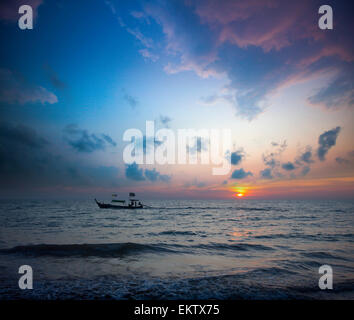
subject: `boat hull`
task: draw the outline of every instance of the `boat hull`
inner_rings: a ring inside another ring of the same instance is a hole
[[[95,201],[99,208],[104,209],[143,209],[144,207],[143,205],[139,206],[132,206],[120,205],[116,205],[108,204],[100,202],[95,199]]]

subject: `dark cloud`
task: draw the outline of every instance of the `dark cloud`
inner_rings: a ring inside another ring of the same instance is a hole
[[[154,168],[152,170],[146,169],[145,170],[145,177],[150,181],[154,182],[159,180],[163,182],[169,182],[171,178],[169,175],[166,175],[162,174],[159,172]]]
[[[301,173],[303,176],[307,175],[310,171],[310,167],[308,166],[304,166],[301,171]]]
[[[139,168],[139,167],[135,162],[129,165],[126,165],[125,174],[128,179],[137,181],[141,181],[145,180],[144,174],[143,173],[143,169]]]
[[[292,162],[288,162],[283,164],[282,163],[282,168],[285,170],[290,171],[295,170],[295,167],[293,163]]]
[[[269,168],[267,168],[265,169],[261,171],[260,170],[260,175],[262,178],[269,179],[273,179],[272,170]]]
[[[117,186],[121,182],[118,178],[118,169],[114,167],[101,166],[97,167],[90,166],[83,163],[77,164],[53,152],[53,145],[37,131],[30,127],[23,125],[17,125],[1,122],[0,125],[0,189],[4,192],[11,192],[17,190],[26,190],[30,192],[46,188],[64,189],[67,187],[104,187]]]
[[[337,163],[342,164],[350,164],[354,157],[354,150],[353,150],[349,152],[348,151],[347,156],[349,159],[341,157],[336,157],[336,159],[335,159]]]
[[[278,161],[274,158],[274,154],[272,153],[268,155],[263,155],[263,161],[265,165],[271,167],[271,168],[275,168],[279,163],[279,161]]]
[[[157,181],[159,176],[159,173],[155,168],[151,169],[153,170],[145,169],[145,175],[148,180],[153,181]]]
[[[3,146],[10,147],[9,150],[11,150],[11,145],[21,145],[25,147],[36,148],[41,148],[49,142],[44,138],[39,136],[35,130],[29,127],[20,124],[18,125],[14,125],[9,123],[1,122],[0,125],[0,145]]]
[[[275,149],[274,151],[263,154],[262,156],[264,164],[269,167],[274,168],[280,165],[280,163],[278,159],[277,158],[285,151],[287,147],[287,143],[285,139],[282,143],[280,143],[272,142],[271,144]]]
[[[336,109],[342,106],[354,106],[354,64],[350,64],[346,70],[342,72],[325,87],[315,94],[308,99],[310,103],[315,104],[323,105],[329,109]]]
[[[0,125],[0,168],[1,182],[5,183],[6,179],[9,184],[16,182],[17,179],[25,180],[29,180],[35,173],[39,174],[42,167],[48,160],[46,155],[42,153],[43,148],[48,144],[47,140],[39,135],[34,129],[23,125],[15,125],[2,122]]]
[[[232,179],[243,179],[249,176],[253,176],[253,174],[249,171],[250,172],[245,172],[243,168],[236,170],[234,170],[231,176]]]
[[[161,181],[166,183],[170,182],[171,178],[171,176],[163,174],[162,174],[154,168],[150,170],[151,169],[145,169],[139,168],[139,165],[134,162],[135,163],[129,164],[131,165],[126,165],[125,174],[128,179],[136,181],[143,181],[147,180],[153,182]]]
[[[231,155],[231,163],[232,165],[236,165],[240,164],[242,160],[244,157],[244,153],[240,150],[238,151],[232,152]]]
[[[296,161],[299,163],[303,162],[309,164],[315,162],[312,159],[312,149],[309,145],[306,149],[299,157]]]
[[[301,151],[299,156],[295,159],[295,163],[296,163],[298,169],[300,170],[300,174],[303,176],[307,175],[310,171],[310,164],[314,163],[313,156],[313,154],[311,146],[308,146],[304,149],[306,150]]]
[[[344,158],[340,157],[336,157],[336,159],[335,159],[337,163],[342,164],[349,164],[350,162],[350,161]]]
[[[46,63],[43,67],[49,80],[53,86],[54,87],[57,89],[65,89],[67,86],[67,84],[61,80],[60,79],[56,72],[47,64]]]
[[[287,146],[287,143],[285,139],[284,141],[279,143],[275,142],[271,142],[272,148],[273,146],[273,151],[269,152],[263,154],[262,157],[264,163],[267,168],[261,171],[260,174],[262,178],[271,179],[272,179],[274,175],[279,176],[283,176],[279,172],[280,163],[279,159],[282,153],[286,150]]]
[[[90,134],[87,130],[81,129],[75,124],[69,124],[64,129],[64,138],[72,148],[79,152],[85,152],[90,153],[99,150],[104,150],[108,146],[117,146],[113,139],[109,136],[105,134]]]
[[[336,145],[336,141],[338,136],[341,129],[339,126],[331,130],[327,131],[320,135],[318,140],[319,146],[317,152],[318,157],[320,161],[324,161],[325,159],[326,154],[328,153],[329,149]]]
[[[53,104],[58,102],[57,96],[52,93],[45,88],[41,86],[35,85],[29,82],[22,74],[12,71],[8,69],[0,69],[0,101],[9,104],[17,104],[21,105],[28,104],[33,104],[37,103],[42,104]]]

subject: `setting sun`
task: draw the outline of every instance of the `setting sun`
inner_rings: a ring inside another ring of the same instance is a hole
[[[239,193],[238,192],[237,197],[243,197],[245,195],[241,193]]]

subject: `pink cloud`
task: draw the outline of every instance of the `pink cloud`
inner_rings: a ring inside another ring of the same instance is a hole
[[[53,104],[58,102],[57,96],[45,88],[41,86],[35,85],[29,83],[20,75],[15,73],[10,70],[6,69],[0,69],[0,101],[11,104],[17,104],[36,103],[47,104],[45,103]]]
[[[312,27],[314,12],[316,15],[316,9],[310,1],[303,1],[289,2],[274,0],[267,0],[262,2],[253,0],[249,1],[220,1],[210,0],[205,2],[201,2],[196,5],[196,12],[199,16],[202,22],[210,25],[211,29],[218,30],[219,34],[219,45],[228,41],[243,48],[251,45],[261,47],[267,52],[273,49],[277,50],[290,45],[295,40],[303,38],[309,38],[318,39],[317,29]]]
[[[349,30],[352,26],[347,7],[338,5],[336,9],[335,31],[324,31],[318,28],[318,1],[302,0],[294,1],[272,0],[233,0],[186,0],[174,2],[150,2],[145,4],[143,11],[145,16],[160,25],[163,38],[158,40],[164,50],[159,56],[166,54],[167,59],[160,59],[165,62],[164,71],[171,74],[187,71],[192,71],[202,78],[219,76],[228,78],[230,88],[233,93],[232,102],[237,114],[252,119],[264,109],[264,102],[269,95],[285,86],[331,72],[335,75],[346,73],[354,59],[354,52]],[[145,50],[140,54],[149,55]],[[332,101],[339,101],[333,97]],[[323,97],[329,97],[329,93]]]

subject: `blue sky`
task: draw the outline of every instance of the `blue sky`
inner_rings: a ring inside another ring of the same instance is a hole
[[[0,65],[1,164],[0,173],[3,179],[12,180],[10,185],[2,185],[6,195],[49,194],[71,195],[108,194],[112,191],[137,190],[148,197],[162,196],[227,198],[242,189],[251,197],[307,197],[311,188],[311,197],[353,197],[353,113],[354,96],[353,77],[352,6],[346,1],[330,1],[334,14],[334,30],[320,30],[317,24],[320,1],[300,1],[289,3],[275,0],[263,1],[99,1],[67,1],[29,0],[35,12],[33,30],[20,30],[17,26],[19,1],[3,1],[0,6],[0,32],[1,36]],[[146,120],[155,120],[157,126],[164,127],[161,118],[169,117],[168,126],[174,130],[182,128],[228,128],[232,129],[233,149],[229,152],[242,153],[242,160],[234,164],[228,177],[214,177],[208,166],[147,166],[129,167],[122,161],[123,133],[128,128],[145,129]],[[308,151],[312,158],[307,162],[298,160]],[[273,166],[266,162],[265,158],[273,159]]]

